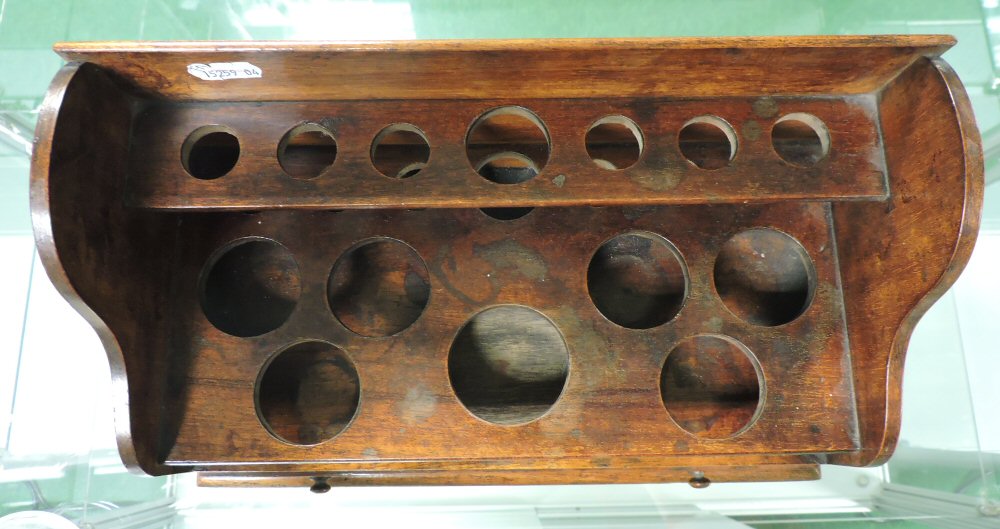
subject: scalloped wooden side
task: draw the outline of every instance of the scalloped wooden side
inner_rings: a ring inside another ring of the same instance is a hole
[[[170,416],[162,410],[166,385],[163,338],[149,322],[158,316],[166,291],[162,286],[167,277],[168,258],[153,243],[162,232],[168,217],[125,208],[122,199],[132,97],[120,89],[101,69],[89,63],[70,63],[61,69],[51,85],[42,106],[36,130],[30,189],[33,228],[41,262],[56,288],[96,331],[107,353],[111,370],[116,435],[121,457],[129,469],[154,474],[173,473],[184,469],[164,467],[157,453],[162,418]]]
[[[890,183],[890,197],[886,202],[838,203],[833,206],[840,258],[863,449],[857,453],[832,455],[831,463],[860,466],[882,464],[892,453],[900,431],[903,364],[912,330],[928,308],[946,292],[967,264],[978,234],[984,190],[984,172],[981,142],[967,94],[953,70],[941,59],[921,59],[881,91],[880,112]]]

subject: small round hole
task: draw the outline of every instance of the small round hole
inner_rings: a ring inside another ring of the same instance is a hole
[[[498,207],[496,208],[481,208],[481,211],[489,217],[499,220],[515,220],[524,217],[533,211],[534,207]]]
[[[781,118],[774,125],[771,132],[772,145],[776,153],[784,160],[793,165],[804,166],[814,165],[824,158],[829,153],[830,143],[829,131],[824,123],[818,118],[812,115],[804,113],[792,113]]]
[[[278,328],[289,318],[297,303],[301,290],[298,266],[293,256],[284,246],[268,239],[248,239],[225,248],[210,258],[202,275],[201,288],[201,306],[206,317],[216,328],[233,336],[246,337],[261,335]]]
[[[670,416],[681,428],[698,437],[713,439],[730,437],[745,430],[753,421],[759,410],[762,392],[761,376],[751,353],[740,343],[728,337],[709,335],[700,335],[684,339],[668,354],[661,373],[660,388],[663,402]]]
[[[686,272],[680,254],[666,239],[651,233],[635,232],[619,235],[604,243],[591,258],[587,273],[587,285],[591,299],[600,312],[609,320],[624,327],[635,329],[646,329],[661,325],[677,316],[684,301],[686,289]]]
[[[186,171],[192,176],[199,179],[209,180],[221,177],[230,172],[235,166],[240,156],[240,143],[234,133],[228,128],[217,125],[211,125],[198,128],[188,136],[182,146],[182,163]]]
[[[815,286],[815,273],[812,261],[803,247],[792,237],[773,229],[757,228],[739,233],[724,244],[717,257],[714,268],[715,289],[728,309],[738,316],[751,323],[766,326],[775,326],[790,322],[803,313],[810,303]]]
[[[537,419],[546,413],[557,401],[566,383],[569,366],[568,350],[560,332],[551,321],[533,309],[516,305],[501,305],[484,310],[467,321],[454,340],[449,353],[448,366],[451,384],[458,399],[474,415],[486,421],[503,425],[521,424]]]
[[[301,179],[308,179],[315,178],[333,164],[337,155],[337,143],[331,131],[321,125],[314,123],[303,123],[293,128],[286,133],[279,143],[277,156],[280,164],[285,173],[294,178]]]
[[[328,302],[333,313],[344,326],[360,335],[373,337],[394,335],[412,325],[421,315],[428,302],[430,294],[430,284],[428,271],[424,262],[412,248],[397,240],[382,238],[362,242],[345,252],[336,262],[331,273],[327,287]]]
[[[588,154],[599,167],[612,170],[624,169],[632,166],[638,161],[642,153],[644,145],[643,135],[635,122],[624,116],[616,115],[602,118],[593,124],[587,132],[585,141]]]
[[[688,121],[682,128],[678,136],[680,151],[685,158],[697,167],[710,170],[725,167],[733,160],[736,154],[738,143],[735,131],[726,121],[714,116],[699,116]]]
[[[470,128],[466,138],[466,150],[469,161],[479,174],[490,181],[503,184],[519,183],[530,179],[541,172],[548,160],[550,149],[549,135],[543,123],[533,112],[521,107],[509,106],[494,109],[485,113],[476,120]]]
[[[294,345],[278,353],[264,369],[257,383],[256,398],[258,416],[265,428],[282,441],[300,445],[314,445],[331,439],[346,429],[358,410],[360,397],[360,379],[349,357],[339,348],[325,342],[309,341]]]
[[[428,164],[430,153],[430,145],[426,136],[420,129],[410,124],[402,123],[388,126],[378,133],[372,143],[371,152],[372,163],[380,173],[387,177],[405,179],[415,175]]]

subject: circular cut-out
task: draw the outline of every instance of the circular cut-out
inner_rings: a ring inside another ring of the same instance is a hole
[[[279,143],[277,156],[280,164],[285,173],[294,178],[303,179],[315,178],[333,164],[337,155],[337,143],[331,131],[321,125],[314,123],[303,123],[293,128],[286,133]]]
[[[501,305],[484,310],[467,321],[456,337],[450,349],[448,364],[450,381],[457,397],[471,413],[486,421],[503,425],[523,424],[538,418],[545,414],[557,401],[566,383],[569,366],[568,350],[561,334],[552,322],[533,309],[516,305]]]
[[[294,345],[278,353],[265,368],[257,383],[256,398],[258,416],[264,426],[275,436],[285,442],[302,445],[314,445],[331,439],[346,429],[358,410],[360,395],[360,381],[356,370],[348,356],[339,348],[324,342],[309,341]]]
[[[829,131],[824,123],[818,118],[812,115],[804,113],[791,113],[776,121],[771,132],[772,145],[776,153],[783,159],[789,163],[800,166],[807,166],[816,164],[829,153],[830,143]]]
[[[587,274],[587,283],[590,296],[598,310],[612,322],[627,328],[644,329],[659,326],[675,317],[683,304],[686,291],[686,272],[681,256],[667,240],[655,234],[643,232],[633,232],[617,236],[604,243],[592,257]]]
[[[588,154],[599,167],[612,170],[624,169],[632,166],[640,159],[644,146],[644,139],[639,127],[630,119],[624,116],[615,115],[604,117],[592,124],[586,135],[585,141]]]
[[[715,287],[721,299],[732,312],[747,321],[758,325],[773,326],[790,322],[803,313],[810,303],[815,286],[815,271],[812,261],[803,247],[792,237],[773,229],[757,228],[739,233],[723,245],[716,259],[714,270]]]
[[[549,135],[543,123],[533,112],[521,107],[510,106],[494,109],[485,113],[476,120],[470,128],[466,138],[466,150],[469,161],[480,175],[487,179],[500,184],[514,184],[529,180],[541,172],[548,160],[550,149]]]
[[[228,128],[217,125],[211,125],[198,128],[188,136],[182,146],[181,153],[182,165],[189,174],[198,179],[209,180],[221,177],[230,172],[235,166],[240,156],[240,143],[234,133]]]
[[[710,170],[725,167],[734,159],[738,148],[738,143],[735,131],[726,121],[714,116],[700,116],[687,121],[680,131],[678,138],[680,151],[685,158],[697,167]]]
[[[332,270],[327,287],[328,302],[333,313],[344,326],[358,334],[371,337],[393,335],[412,325],[421,315],[428,302],[430,294],[429,276],[425,263],[411,247],[394,239],[380,238],[362,242],[349,250],[338,259]]]
[[[373,164],[379,172],[388,177],[402,179],[410,177],[418,173],[427,165],[430,155],[430,146],[426,135],[419,129],[413,125],[404,123],[390,125],[379,132],[373,140],[370,153]]]
[[[201,289],[201,306],[206,317],[216,328],[233,336],[246,337],[261,335],[278,328],[289,318],[297,303],[301,290],[298,266],[293,256],[284,246],[268,239],[248,239],[229,246],[210,258],[202,274]]]
[[[668,354],[661,373],[660,388],[663,402],[671,418],[683,429],[695,436],[712,439],[731,437],[749,427],[757,415],[763,391],[760,373],[752,354],[741,344],[728,337],[709,335],[700,335],[684,339]]]

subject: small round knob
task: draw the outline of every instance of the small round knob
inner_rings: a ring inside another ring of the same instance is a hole
[[[329,483],[327,478],[323,477],[316,477],[312,478],[314,482],[311,486],[310,489],[311,492],[319,494],[325,493],[330,491],[331,487]]]
[[[711,484],[711,480],[703,476],[696,477],[692,477],[688,482],[691,487],[698,489],[702,489],[706,488]]]

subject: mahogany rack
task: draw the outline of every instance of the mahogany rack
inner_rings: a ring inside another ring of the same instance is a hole
[[[119,448],[126,465],[153,475],[199,470],[202,484],[305,485],[321,492],[336,484],[481,484],[759,481],[817,478],[820,464],[877,465],[891,454],[899,432],[902,365],[910,333],[923,312],[953,283],[968,259],[977,233],[984,189],[981,145],[968,99],[954,72],[938,56],[955,42],[948,36],[839,37],[328,43],[250,42],[115,42],[58,44],[55,50],[69,62],[56,76],[39,115],[32,169],[32,212],[39,253],[54,284],[99,333],[111,363]]]

